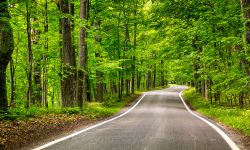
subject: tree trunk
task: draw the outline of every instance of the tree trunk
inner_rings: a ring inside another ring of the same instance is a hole
[[[11,57],[10,63],[9,67],[10,65],[10,80],[11,88],[10,91],[11,89],[10,100],[10,107],[14,108],[15,106],[15,67],[13,61],[13,60]]]
[[[102,80],[103,76],[102,72],[99,70],[97,70],[96,73],[96,93],[97,91],[96,96],[96,101],[102,102],[103,100],[103,84]],[[98,31],[100,32],[100,26],[101,22],[98,18],[96,22],[96,27]],[[99,44],[101,44],[101,38],[99,33],[96,36],[96,42]],[[98,60],[100,57],[100,55],[99,50],[96,50],[95,56]]]
[[[241,4],[242,12],[245,20],[244,27],[245,25],[244,42],[245,42],[244,47],[245,48],[244,55],[241,54],[240,56],[240,60],[244,67],[244,69],[247,75],[248,75],[249,81],[250,79],[250,64],[249,60],[246,59],[246,57],[250,55],[250,51],[249,47],[250,41],[250,20],[249,22],[250,18],[250,1],[248,0],[241,0]]]
[[[146,87],[148,91],[151,87],[151,82],[152,84],[151,79],[151,71],[148,71],[147,76],[146,83]]]
[[[62,63],[63,75],[61,83],[62,88],[61,89],[61,101],[62,107],[71,107],[74,105],[75,93],[75,68],[76,64],[75,57],[75,53],[72,47],[72,41],[71,30],[70,19],[65,17],[61,19],[62,23]],[[61,0],[61,3],[60,8],[62,13],[66,15],[70,14],[69,13],[69,1],[67,0]]]
[[[125,54],[128,50],[129,49],[128,45],[130,42],[130,38],[129,33],[128,24],[125,20],[124,29],[124,56],[123,54],[125,60],[126,59],[128,58],[125,56]],[[125,81],[125,85],[126,95],[128,96],[130,93],[130,81],[128,77],[126,77],[127,79]],[[124,66],[125,70],[128,71],[128,66]]]
[[[201,79],[201,92],[202,98],[203,96],[205,99],[206,94],[205,96],[206,91],[205,84],[205,79]]]
[[[153,66],[153,76],[152,87],[155,88],[156,86],[156,62]],[[154,57],[156,61],[156,54],[154,54]]]
[[[6,69],[9,62],[11,58],[12,52],[13,54],[14,45],[13,34],[11,26],[9,22],[9,18],[10,18],[8,10],[8,5],[7,0],[2,0],[0,3],[0,17],[1,15],[0,24],[0,110],[7,110],[8,108],[7,92],[6,87]],[[2,19],[2,18],[6,18],[7,19]]]
[[[47,99],[48,93],[48,83],[47,66],[48,58],[47,53],[43,55],[43,61],[44,65],[42,71],[43,76],[42,89],[42,100],[43,106],[48,107],[48,97]],[[46,0],[45,3],[45,18],[44,31],[47,35],[48,31],[48,0]],[[48,52],[48,36],[46,36],[45,41],[44,47],[46,52],[47,52]],[[54,90],[53,92],[52,97],[54,97]],[[53,109],[53,104],[52,107]]]
[[[34,60],[34,71],[33,69],[34,73],[33,77],[34,79],[34,83],[33,90],[32,88],[33,94],[32,103],[35,104],[41,105],[42,101],[42,90],[41,69],[40,60],[41,58],[37,59],[39,60]],[[31,35],[32,45],[37,45],[39,40],[39,34],[40,34],[39,30],[32,28],[31,29]],[[33,20],[32,18],[33,22],[34,23],[39,19],[35,18]],[[34,7],[36,7],[36,3],[38,2],[34,1],[34,3],[31,3],[35,5]]]
[[[140,90],[141,86],[140,87],[141,83],[141,71],[137,71],[137,90]]]
[[[154,89],[156,86],[156,64],[154,64],[153,78],[153,82],[152,85]]]
[[[164,87],[165,86],[165,82],[164,75],[165,77],[164,70],[164,62],[165,61],[161,60],[161,78],[160,83],[161,81],[161,86]]]
[[[136,36],[137,38],[137,21],[135,18],[134,27],[134,46],[133,44],[134,48],[133,55],[132,61],[133,59],[132,70],[132,81],[131,85],[132,83],[131,87],[132,93],[134,96],[135,90],[135,76],[136,66],[135,68],[136,60],[135,55],[136,51],[137,41]],[[137,17],[137,1],[135,1],[134,16],[135,17]]]
[[[244,95],[242,91],[239,95],[239,104],[240,108],[243,108],[244,104]]]
[[[28,87],[27,98],[27,102],[26,107],[29,108],[30,106],[30,104],[32,100],[32,76],[33,60],[32,44],[31,37],[31,27],[30,14],[29,1],[27,1],[26,4],[26,15],[27,27],[26,27],[28,38],[28,64],[29,64],[27,76],[28,78]]]
[[[74,0],[69,0],[70,1],[70,4],[69,4],[69,12],[71,16],[71,30],[72,30],[72,33],[74,31],[74,18],[73,17],[74,17],[74,15],[75,14],[74,11],[75,11],[75,7],[74,7]],[[73,36],[72,36],[72,39],[73,39]],[[73,43],[73,41],[72,42]],[[81,6],[80,6],[81,7]],[[73,35],[73,34],[72,35]]]
[[[87,34],[86,31],[86,27],[81,27],[80,29],[79,42],[78,61],[78,99],[78,103],[80,108],[82,108],[83,104],[83,101],[86,100],[87,96],[87,53],[88,55],[87,48],[86,38]],[[80,17],[81,21],[85,21],[87,20],[88,12],[88,0],[81,0],[80,3]]]
[[[117,23],[118,30],[117,35],[117,42],[118,56],[119,61],[121,58],[120,43],[120,20],[121,12],[119,12],[119,15]],[[122,72],[123,71],[119,70],[118,75],[119,76],[118,83],[118,99],[121,99],[122,97]]]

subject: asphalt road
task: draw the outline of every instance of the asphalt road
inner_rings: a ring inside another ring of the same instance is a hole
[[[208,125],[192,115],[187,111],[178,94],[186,87],[182,86],[176,86],[163,90],[148,92],[146,96],[142,100],[133,110],[124,116],[115,120],[102,125],[96,128],[89,130],[71,138],[58,143],[44,149],[53,150],[227,150],[231,149],[224,139],[212,128]]]

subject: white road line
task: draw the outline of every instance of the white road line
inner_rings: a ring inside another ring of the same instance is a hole
[[[224,132],[212,123],[209,121],[197,115],[191,111],[185,102],[182,97],[182,93],[184,92],[180,92],[179,95],[179,96],[181,99],[187,110],[194,116],[198,118],[210,126],[221,135],[222,138],[228,143],[232,150],[240,150],[238,146],[228,137],[228,134],[227,136],[225,132]]]
[[[122,114],[120,115],[105,121],[92,126],[76,132],[72,134],[61,138],[48,143],[37,148],[33,149],[34,150],[41,150],[48,147],[60,142],[71,138],[82,133],[92,129],[100,126],[107,123],[115,120],[127,114],[135,108],[147,94],[143,94],[142,96],[135,105],[128,110]]]

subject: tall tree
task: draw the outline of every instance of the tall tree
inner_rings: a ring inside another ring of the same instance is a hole
[[[42,101],[42,86],[41,65],[41,60],[42,60],[41,56],[38,56],[38,59],[34,59],[33,63],[34,65],[34,70],[33,68],[34,73],[33,77],[34,79],[33,94],[32,103],[35,104],[41,105]],[[33,26],[31,28],[31,37],[33,49],[34,53],[38,53],[38,49],[39,48],[35,49],[35,46],[38,47],[39,37],[41,32],[40,32],[38,28],[39,26],[38,14],[33,13],[35,14],[33,18],[32,16],[32,22]],[[38,9],[38,1],[36,0],[32,0],[31,5],[32,3],[33,9]]]
[[[249,56],[250,54],[250,47],[249,49],[250,43],[250,1],[248,0],[241,0],[241,6],[244,18],[245,22],[244,20],[245,27],[244,44],[245,42],[244,46],[245,50],[242,55],[242,53],[240,53],[240,60],[244,67],[246,73],[247,73],[249,80],[250,78],[250,63],[249,59],[247,60],[246,56]]]
[[[13,54],[14,45],[13,34],[11,26],[9,22],[10,17],[8,9],[8,2],[7,0],[4,0],[0,1],[0,110],[6,110],[8,107],[8,103],[6,85],[6,69],[9,62],[11,58],[12,52]]]
[[[103,91],[104,93],[103,87],[104,89],[103,84],[103,74],[99,68],[97,71],[96,69],[96,101],[102,102],[103,100]],[[97,43],[97,44],[101,45],[101,39],[100,30],[101,20],[98,18],[97,18],[95,26],[96,26],[97,33],[95,39],[95,40]],[[100,59],[100,49],[98,49],[97,51],[96,49],[95,56],[98,62],[100,61],[97,59]]]
[[[87,97],[87,53],[88,55],[87,47],[86,36],[87,38],[86,26],[81,26],[80,30],[79,41],[78,61],[78,100],[79,107],[81,107],[82,109],[83,102]],[[89,3],[88,5],[88,0],[81,0],[80,3],[80,18],[83,24],[87,21],[88,13],[88,9]]]
[[[43,56],[43,60],[44,66],[42,70],[43,81],[42,84],[42,100],[43,106],[49,107],[48,106],[48,65],[47,67],[48,59],[49,42],[48,39],[48,29],[49,31],[48,24],[48,0],[45,0],[45,6],[44,4],[45,10],[45,14],[44,31],[46,35],[45,40],[44,46],[45,52],[45,54]]]
[[[135,67],[136,61],[136,56],[135,58],[136,51],[137,41],[136,37],[137,39],[137,8],[138,10],[137,6],[137,2],[139,1],[135,0],[134,3],[134,38],[133,45],[134,47],[132,59],[133,60],[132,67],[132,78],[131,85],[132,83],[131,88],[132,94],[136,93],[135,92],[135,79],[136,65]]]
[[[26,3],[26,30],[28,38],[27,37],[28,48],[27,46],[28,50],[28,66],[27,73],[28,83],[27,100],[26,107],[29,108],[32,100],[32,94],[33,96],[32,89],[32,78],[33,72],[32,74],[33,64],[33,57],[32,44],[31,29],[30,8],[30,2],[31,4],[30,0],[27,0]]]
[[[72,40],[71,29],[70,18],[68,17],[69,13],[69,0],[61,0],[60,3],[60,9],[61,11],[64,15],[62,19],[61,18],[62,24],[61,22],[62,28],[62,66],[63,71],[61,85],[61,101],[62,107],[70,107],[74,105],[75,95],[75,70],[76,64],[75,53],[72,47]]]

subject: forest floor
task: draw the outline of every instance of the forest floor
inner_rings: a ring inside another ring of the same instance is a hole
[[[98,110],[97,109],[91,112],[91,115],[84,113],[78,114],[49,114],[41,115],[34,117],[24,119],[10,120],[4,120],[0,121],[0,149],[7,149],[5,150],[14,149],[31,149],[35,148],[35,147],[54,140],[67,135],[75,132],[104,120],[105,120],[124,112],[125,111],[130,108],[130,106],[134,104],[140,95],[136,94],[135,96],[131,97],[127,97],[125,101],[120,104],[122,105],[116,106],[111,106],[110,111],[102,110],[101,106],[97,106]],[[94,103],[95,107],[96,107],[97,103]],[[102,115],[97,114],[101,113]]]
[[[196,93],[194,88],[189,88],[191,89],[185,90],[183,95],[186,102],[192,110],[193,110],[200,116],[204,117],[212,122],[225,131],[230,137],[239,147],[240,149],[245,150],[250,150],[250,110],[245,108],[246,109],[233,108],[220,106],[212,104],[207,100],[203,98],[197,93]]]

